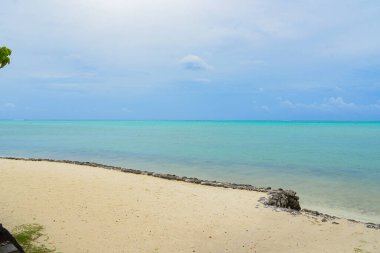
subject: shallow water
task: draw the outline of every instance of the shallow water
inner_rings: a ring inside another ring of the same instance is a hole
[[[380,223],[380,122],[287,122],[265,121],[0,121],[0,156],[46,158],[90,161],[139,169],[224,181],[252,184],[258,186],[267,186],[289,188],[297,191],[301,197],[301,207],[315,209],[335,215]]]

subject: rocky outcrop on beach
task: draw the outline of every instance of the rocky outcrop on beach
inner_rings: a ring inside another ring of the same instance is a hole
[[[296,191],[279,189],[277,190],[272,190],[268,192],[268,198],[265,203],[266,204],[271,206],[275,206],[277,207],[290,209],[300,211],[301,209],[299,202],[299,198],[300,197],[296,196]]]
[[[106,169],[115,170],[127,173],[146,175],[161,178],[163,179],[180,181],[189,183],[205,185],[209,186],[227,188],[243,190],[262,192],[267,192],[271,190],[271,187],[258,187],[248,184],[239,184],[226,182],[222,182],[200,179],[191,177],[172,175],[174,174],[159,173],[148,171],[126,168],[115,166],[106,165],[92,162],[86,162],[66,160],[43,159],[37,158],[23,158],[5,157],[1,157],[4,159],[14,160],[33,161],[38,161],[57,162],[70,164],[90,166],[93,167],[97,167]]]

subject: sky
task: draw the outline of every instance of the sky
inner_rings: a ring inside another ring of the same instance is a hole
[[[281,0],[39,0],[0,0],[0,46],[5,45],[13,50],[11,64],[0,70],[0,119],[66,119],[163,120],[380,120],[380,1],[376,0]]]

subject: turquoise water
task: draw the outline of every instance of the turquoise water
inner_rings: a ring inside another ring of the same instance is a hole
[[[336,215],[380,223],[380,122],[305,122],[239,121],[0,121],[0,156],[47,158],[90,161],[152,171],[224,181],[252,184],[258,186],[267,186],[287,188],[297,191],[301,199],[301,207],[314,209]]]

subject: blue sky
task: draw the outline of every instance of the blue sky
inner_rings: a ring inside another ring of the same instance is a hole
[[[295,1],[261,0],[99,0],[1,0],[0,45],[6,45],[13,50],[12,64],[0,71],[0,119],[157,119],[314,120],[380,120],[380,2],[376,0]]]

